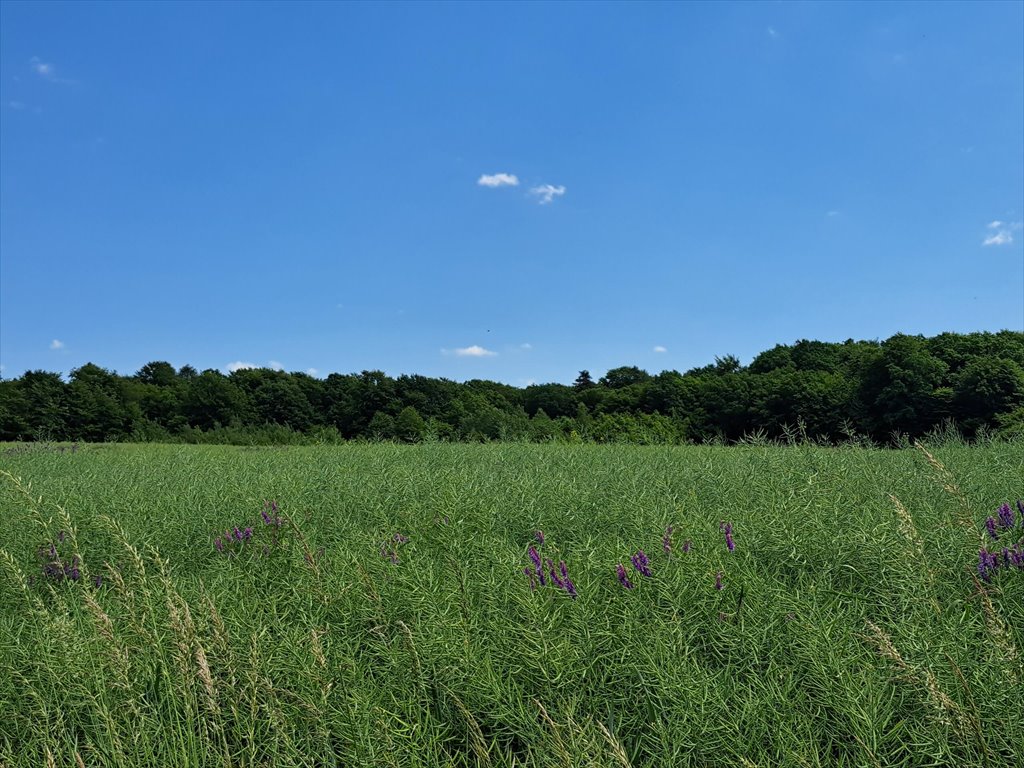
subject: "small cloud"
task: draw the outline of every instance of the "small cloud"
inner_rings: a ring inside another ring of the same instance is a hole
[[[1012,232],[1019,230],[1024,226],[1024,222],[1012,222],[1008,223],[997,220],[994,220],[987,225],[987,228],[994,232],[983,239],[982,246],[998,246],[1010,244],[1014,242]]]
[[[773,27],[769,26],[766,31],[769,36],[773,38],[778,38],[779,34]]]
[[[259,367],[252,363],[240,361],[237,361],[230,363],[226,366],[228,371],[232,373],[241,370],[255,369]]]
[[[481,175],[477,182],[478,185],[493,188],[505,186],[519,186],[519,179],[515,174],[501,173],[490,175]]]
[[[49,82],[65,84],[74,84],[75,81],[61,78],[56,75],[56,70],[53,64],[43,61],[37,56],[33,56],[30,60],[30,67],[39,77]]]
[[[280,362],[273,360],[268,361],[268,366],[271,370],[276,371],[283,371],[283,366]]]
[[[538,197],[538,204],[545,205],[551,203],[554,197],[564,195],[566,191],[565,186],[557,186],[549,184],[544,184],[531,189],[530,194]]]
[[[65,348],[65,343],[57,339],[53,339],[48,347],[52,350],[60,350]]]
[[[532,344],[528,343],[524,343],[520,344],[520,349],[527,350],[533,349],[532,348]]]
[[[839,215],[841,211],[835,210],[830,210],[825,214],[829,217],[835,217]]]
[[[314,367],[311,367],[306,370],[306,374],[312,377],[316,377],[319,373],[318,369]]]
[[[657,345],[652,349],[656,353],[665,353],[668,351],[667,348],[661,345]]]
[[[43,61],[37,56],[33,56],[30,62],[32,70],[45,79],[52,79],[55,75],[53,65]]]
[[[447,355],[452,354],[461,357],[481,357],[496,356],[498,353],[486,349],[478,345],[473,345],[465,348],[457,348],[453,350],[442,349],[442,353]]]

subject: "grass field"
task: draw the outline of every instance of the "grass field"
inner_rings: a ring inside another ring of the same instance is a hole
[[[976,577],[986,518],[1024,495],[1024,443],[920,451],[801,446],[667,447],[492,445],[355,445],[279,448],[108,445],[0,449],[0,764],[7,766],[419,766],[1019,766],[1024,745],[1024,571],[1004,563],[987,584]],[[997,527],[999,551],[1024,537],[1019,513],[1012,531]],[[649,578],[632,565],[639,549],[649,558]],[[533,546],[542,560],[543,587],[530,554]],[[619,583],[618,563],[634,588]]]

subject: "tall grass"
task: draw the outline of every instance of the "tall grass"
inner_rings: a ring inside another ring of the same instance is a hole
[[[0,455],[0,764],[12,766],[720,766],[1003,766],[1017,763],[1024,735],[1019,692],[1024,678],[1024,573],[1005,568],[986,584],[975,571],[985,520],[1000,502],[1024,497],[1024,447],[1016,444],[950,445],[906,451],[804,446],[677,447],[462,445],[235,448],[216,446],[86,446],[72,452],[28,451]],[[564,560],[579,597],[549,584],[531,591],[529,547],[556,563]],[[51,543],[62,568],[78,567],[78,579],[43,574]],[[650,556],[650,579],[633,569],[629,557],[641,548]],[[279,504],[280,526],[261,518],[268,499]],[[637,588],[624,590],[615,576],[621,562]],[[719,523],[731,522],[736,549],[729,553]],[[671,553],[662,551],[662,536],[672,524]]]

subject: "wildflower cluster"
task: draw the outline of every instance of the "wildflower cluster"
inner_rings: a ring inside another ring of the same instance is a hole
[[[399,563],[398,548],[409,542],[409,538],[401,533],[396,532],[391,538],[382,545],[380,553],[383,558],[391,560],[395,564]]]
[[[989,516],[985,522],[986,533],[993,543],[980,549],[977,569],[980,577],[986,581],[990,581],[993,574],[1001,568],[1015,567],[1024,570],[1024,535],[1014,542],[1013,537],[1024,529],[1024,503],[1019,499],[1016,503],[1017,512],[1007,503],[1001,504],[995,517]]]
[[[551,558],[543,558],[535,546],[531,546],[527,552],[533,567],[524,567],[523,572],[528,578],[531,591],[549,584],[564,591],[574,600],[579,596],[574,583],[569,576],[565,560],[560,560],[557,567]],[[538,544],[544,545],[545,537],[542,531],[538,530],[534,532]]]
[[[45,582],[56,583],[67,581],[77,582],[81,579],[80,560],[78,555],[73,555],[70,560],[65,560],[59,552],[58,545],[63,544],[66,539],[65,531],[59,531],[55,541],[48,542],[37,550],[37,557],[40,562],[40,568],[42,577]]]
[[[236,526],[229,528],[214,538],[214,546],[217,551],[229,557],[235,556],[252,543],[261,529],[256,524],[241,526]],[[265,501],[261,512],[262,524],[263,522],[261,539],[269,538],[269,543],[263,543],[262,552],[264,556],[269,555],[271,548],[276,548],[280,542],[279,532],[285,524],[285,520],[279,514],[279,507],[276,501]]]

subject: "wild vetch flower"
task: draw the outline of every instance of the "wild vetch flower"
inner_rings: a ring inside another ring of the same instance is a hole
[[[408,542],[409,538],[400,533],[394,533],[393,540],[398,544],[403,544]]]
[[[636,586],[629,580],[626,570],[622,564],[617,564],[616,569],[618,579],[620,584],[627,589],[632,589]]]
[[[215,540],[215,546],[219,553],[224,551],[224,545],[222,539],[218,536]]]
[[[253,529],[250,527],[246,527],[243,532],[244,538],[247,540],[251,539],[253,534]]]
[[[733,527],[731,523],[725,522],[724,521],[720,523],[720,530],[724,533],[727,547],[730,552],[734,551],[735,545],[732,537]]]
[[[549,573],[552,583],[563,589],[565,588],[565,584],[559,577],[552,559],[544,559],[545,566]]]
[[[715,589],[719,591],[723,589],[723,582],[722,584],[723,572],[717,572],[715,578]]]
[[[546,583],[542,561],[541,557],[535,548],[531,546],[528,551],[529,556],[534,565],[536,574],[539,582],[543,587]]]
[[[1003,503],[998,510],[998,515],[1000,524],[1005,530],[1014,526],[1014,515],[1013,511],[1008,503]]]
[[[528,567],[523,569],[523,573],[528,577],[531,591],[535,591],[537,586],[533,570]]]
[[[983,547],[979,552],[979,557],[977,569],[980,577],[985,581],[989,581],[991,577],[991,573],[998,569],[998,561],[996,557],[990,553]]]
[[[545,541],[545,537],[542,531],[538,529],[535,532],[535,538],[540,545],[543,545]]]
[[[673,525],[668,525],[665,530],[662,541],[663,551],[667,554],[671,554],[671,536],[674,529]]]
[[[631,560],[636,570],[646,577],[651,577],[652,573],[649,567],[649,560],[643,550],[638,550],[635,555],[631,556]]]
[[[93,578],[93,582],[96,588],[102,587],[102,575],[98,574]]]
[[[577,591],[567,572],[567,567],[565,561],[560,561],[559,567],[562,578],[562,586],[572,599],[576,599],[578,595]]]
[[[990,537],[994,540],[998,540],[998,535],[996,531],[996,523],[993,517],[989,516],[986,521],[985,525],[988,533]]]
[[[692,542],[689,540],[685,540],[682,546],[682,550],[684,554],[689,553],[692,547]]]
[[[1021,523],[1024,527],[1024,501],[1020,500],[1016,500],[1016,506],[1021,516]]]

